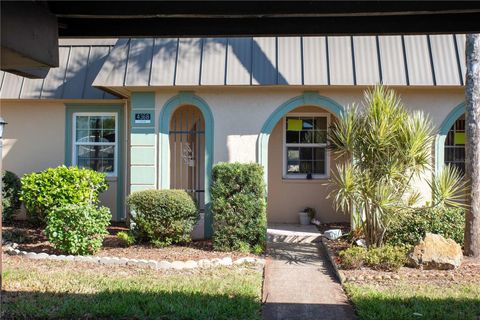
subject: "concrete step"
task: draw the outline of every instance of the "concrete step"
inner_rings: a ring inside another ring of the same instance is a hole
[[[267,230],[267,241],[273,243],[279,242],[284,243],[313,243],[321,241],[321,234],[318,230],[315,225],[306,225],[284,224],[269,224]]]

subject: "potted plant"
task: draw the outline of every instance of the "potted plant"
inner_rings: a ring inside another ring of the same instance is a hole
[[[316,214],[316,213],[315,209],[310,207],[306,207],[303,211],[298,213],[299,215],[299,220],[301,225],[309,225],[314,218]]]

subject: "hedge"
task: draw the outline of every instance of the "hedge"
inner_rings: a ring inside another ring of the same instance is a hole
[[[239,251],[260,253],[264,250],[266,241],[266,214],[265,187],[263,177],[263,167],[258,164],[224,163],[219,163],[213,167],[213,180],[211,188],[212,204],[212,210],[214,221],[213,245],[216,250],[229,251]]]

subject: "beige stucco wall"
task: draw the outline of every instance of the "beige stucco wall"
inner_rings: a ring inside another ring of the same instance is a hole
[[[332,222],[349,221],[349,217],[341,212],[337,212],[334,208],[332,198],[328,197],[332,189],[330,184],[331,180],[327,178],[326,179],[304,180],[290,179],[283,177],[283,150],[283,139],[284,123],[281,119],[275,127],[270,136],[268,150],[269,154],[268,173],[268,200],[267,217],[269,222],[280,223],[299,223],[298,213],[307,207],[316,209],[316,218],[323,222]],[[316,107],[302,107],[290,111],[296,113],[330,113],[330,124],[335,120],[334,115],[324,109]],[[336,160],[334,156],[329,154],[330,168],[334,168],[341,161]]]
[[[185,87],[177,90],[167,89],[160,89],[156,91],[156,120],[167,100],[183,91],[192,91],[198,96],[205,100],[211,109],[214,120],[214,163],[222,161],[227,162],[257,162],[257,146],[258,136],[262,127],[270,115],[281,105],[290,99],[300,95],[306,91],[313,91],[331,99],[344,106],[362,103],[365,87],[289,87],[269,88],[265,87],[193,88]],[[350,219],[341,213],[335,213],[331,205],[331,200],[326,200],[329,190],[321,181],[310,181],[294,182],[282,180],[281,159],[277,146],[269,144],[269,217],[273,220],[273,212],[282,213],[278,216],[287,218],[290,223],[296,221],[295,213],[305,206],[313,206],[317,208],[319,217],[327,221],[342,221]],[[399,87],[395,89],[408,109],[424,111],[430,118],[436,130],[450,112],[465,99],[463,88],[443,87],[430,88],[424,87]],[[428,201],[430,197],[427,186],[425,182],[415,183],[423,193],[424,201]],[[282,131],[278,125],[269,139],[279,140],[275,137]],[[292,204],[291,208],[283,209],[291,199],[299,199],[297,204]],[[425,172],[425,177],[431,176],[431,172]]]
[[[0,100],[0,114],[8,123],[4,132],[4,145],[2,159],[3,170],[9,170],[20,176],[26,173],[42,171],[47,168],[54,167],[64,164],[65,158],[65,104],[61,101],[52,101],[24,100],[20,101]],[[116,178],[108,178],[110,188],[100,196],[101,204],[110,208],[112,213],[116,212],[116,200],[117,182]]]
[[[32,101],[12,102],[2,101],[0,104],[0,114],[5,118],[8,123],[5,129],[4,135],[3,168],[6,170],[12,171],[19,175],[36,171],[40,171],[49,167],[55,167],[64,163],[65,151],[65,107],[63,103],[59,102],[42,102]]]

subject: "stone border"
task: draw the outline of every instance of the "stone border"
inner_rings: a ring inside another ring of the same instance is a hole
[[[333,253],[329,247],[326,242],[327,241],[323,236],[320,242],[325,250],[327,254],[327,257],[332,266],[333,266],[334,272],[336,276],[339,280],[341,284],[342,284],[347,281],[345,275],[341,272],[339,267],[334,258],[335,257]]]
[[[58,255],[43,253],[28,252],[15,249],[15,244],[11,245],[7,245],[6,252],[10,255],[14,255],[23,256],[30,259],[41,260],[66,261],[93,263],[103,265],[111,265],[130,266],[147,267],[158,270],[168,270],[166,269],[177,270],[203,268],[207,268],[221,266],[241,265],[247,263],[265,265],[265,259],[250,257],[241,257],[233,261],[231,257],[229,256],[223,258],[203,259],[196,261],[191,260],[185,261],[176,261],[170,262],[165,260],[159,261],[154,260],[134,259],[114,257],[84,256],[62,255]]]

